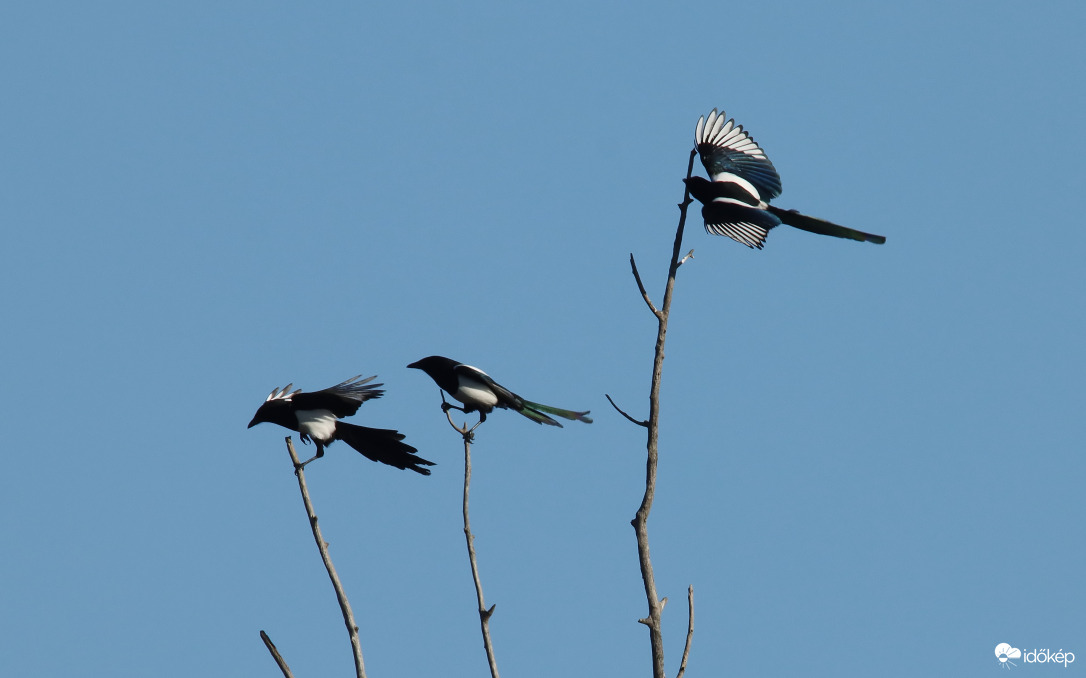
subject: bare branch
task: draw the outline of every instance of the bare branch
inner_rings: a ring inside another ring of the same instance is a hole
[[[682,678],[685,672],[691,647],[694,630],[694,613],[693,586],[688,586],[688,608],[689,612],[688,623],[688,631],[684,649],[679,670],[676,678]]]
[[[304,470],[301,466],[290,436],[286,436],[286,442],[287,448],[294,466],[307,515],[311,524],[312,532],[328,574],[333,585],[350,638],[354,659],[357,678],[366,678],[358,631],[348,599],[332,563],[328,549],[328,545],[324,540],[318,524],[318,520],[309,497],[304,475]]]
[[[492,678],[500,678],[489,630],[489,621],[497,605],[486,608],[474,545],[474,536],[471,531],[469,516],[469,495],[471,475],[471,464],[470,451],[475,429],[482,423],[482,419],[469,429],[466,422],[461,426],[457,426],[451,418],[450,409],[460,409],[447,403],[442,392],[443,409],[452,428],[461,434],[463,440],[465,464],[463,498],[462,508],[463,512],[464,531],[474,585],[476,592],[481,631],[490,671]]]
[[[259,635],[279,667],[285,678],[293,678],[293,675],[288,665],[278,651],[276,647],[264,630],[261,630]]]
[[[604,395],[609,401],[615,410],[625,417],[626,419],[635,424],[644,427],[648,426],[648,421],[639,421],[635,419],[628,414],[616,405],[612,398],[607,394]]]
[[[650,409],[647,428],[646,486],[642,502],[631,522],[636,532],[639,561],[650,615],[641,621],[649,626],[654,678],[665,678],[664,654],[661,627],[661,617],[666,598],[663,602],[658,598],[650,555],[647,523],[654,498],[658,459],[659,413],[660,409],[659,399],[667,329],[676,277],[680,263],[680,253],[688,208],[691,200],[688,188],[684,191],[684,199],[679,205],[680,213],[662,306],[658,311],[652,306],[631,258],[634,274],[643,296],[658,320],[658,328],[650,390]],[[689,156],[687,178],[691,177],[697,150],[692,148]]]
[[[633,254],[631,252],[630,260],[633,276],[634,276],[640,292],[645,302],[652,313],[659,318],[660,313],[651,300],[639,274]]]

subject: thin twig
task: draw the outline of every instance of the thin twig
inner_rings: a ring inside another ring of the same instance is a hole
[[[615,410],[625,417],[626,419],[635,424],[644,427],[648,427],[648,422],[636,420],[616,405],[612,398],[607,394],[604,395],[609,401]]]
[[[688,630],[684,649],[679,670],[677,674],[676,678],[682,678],[685,672],[691,647],[694,630],[694,611],[693,586],[688,586],[688,608],[689,612],[688,623]]]
[[[462,426],[457,426],[452,420],[449,408],[443,408],[450,424],[463,437],[465,462],[463,500],[462,508],[463,512],[464,531],[472,574],[477,597],[480,625],[489,667],[492,678],[500,678],[489,630],[489,621],[497,605],[492,605],[489,609],[485,606],[483,590],[478,570],[476,555],[474,547],[474,536],[471,531],[469,516],[469,494],[471,475],[471,465],[470,450],[474,431],[482,422],[477,423],[471,429],[467,429],[467,422]]]
[[[293,678],[293,675],[289,667],[266,632],[262,629],[259,635],[279,667],[285,678]]]
[[[659,318],[660,316],[660,312],[655,306],[651,300],[643,283],[636,265],[634,256],[631,252],[630,257],[631,269],[643,298],[648,307],[653,314]]]
[[[659,321],[650,391],[650,411],[648,421],[646,475],[646,486],[642,502],[632,522],[637,540],[639,560],[650,615],[642,620],[649,628],[654,678],[665,678],[664,653],[661,628],[661,615],[664,603],[658,598],[650,556],[647,522],[654,498],[658,459],[659,415],[659,398],[667,328],[677,272],[680,265],[680,253],[688,208],[691,200],[688,188],[684,193],[684,199],[679,205],[680,213],[662,306],[658,311],[651,304],[631,257],[635,278],[643,297]],[[688,165],[687,178],[691,177],[696,150],[691,150]]]
[[[301,492],[314,537],[337,597],[350,638],[355,664],[357,678],[366,678],[358,631],[348,599],[332,563],[328,549],[328,544],[324,541],[318,524],[318,520],[310,500],[304,476],[304,471],[300,466],[300,462],[293,445],[291,437],[287,436],[286,440],[287,448],[293,463]]]

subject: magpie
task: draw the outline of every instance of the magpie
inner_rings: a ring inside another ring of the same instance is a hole
[[[363,379],[358,375],[339,384],[319,391],[304,393],[299,389],[291,392],[292,383],[281,389],[274,389],[249,423],[248,428],[264,422],[273,423],[300,433],[301,440],[308,445],[311,438],[317,447],[315,456],[301,464],[299,468],[324,455],[324,448],[336,440],[342,440],[369,459],[402,469],[409,469],[424,475],[430,475],[431,471],[421,467],[435,464],[415,455],[417,449],[403,442],[404,435],[395,430],[363,427],[338,420],[355,414],[363,402],[380,397],[385,392],[378,388],[384,384],[369,384],[376,376]]]
[[[420,369],[431,377],[440,388],[462,403],[463,408],[445,404],[445,409],[454,408],[467,413],[478,411],[480,415],[480,423],[486,420],[486,415],[496,408],[511,409],[538,423],[561,427],[560,423],[548,415],[553,415],[567,419],[592,423],[592,419],[588,417],[589,411],[575,412],[528,401],[497,383],[489,375],[477,368],[442,356],[429,356],[408,365],[409,368]]]
[[[691,195],[704,205],[702,210],[706,231],[715,235],[724,235],[752,248],[762,249],[769,231],[782,223],[813,233],[881,244],[885,243],[886,237],[866,233],[802,214],[795,210],[786,210],[767,204],[782,193],[780,177],[765,153],[742,127],[714,108],[709,115],[700,117],[695,130],[696,149],[710,179],[694,176],[684,179]]]

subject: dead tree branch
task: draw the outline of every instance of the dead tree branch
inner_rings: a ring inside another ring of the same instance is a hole
[[[647,524],[655,493],[658,459],[659,415],[660,406],[659,401],[666,336],[677,271],[689,256],[679,259],[688,207],[692,200],[687,189],[679,206],[680,212],[662,305],[658,310],[650,300],[631,253],[631,267],[640,292],[647,305],[657,319],[658,325],[651,382],[647,439],[646,485],[643,499],[631,523],[635,529],[639,560],[650,615],[640,621],[649,627],[654,678],[665,678],[664,653],[661,629],[661,614],[665,603],[658,598],[650,555]],[[691,177],[696,150],[691,150],[686,178]]]
[[[463,513],[464,531],[473,579],[476,592],[481,631],[490,671],[492,678],[500,678],[489,630],[489,621],[497,605],[492,605],[489,609],[485,606],[483,590],[478,570],[476,555],[474,547],[474,536],[471,531],[469,516],[469,494],[471,475],[471,462],[470,451],[475,429],[480,425],[481,421],[469,429],[466,423],[462,426],[457,426],[453,421],[448,407],[443,407],[449,422],[453,429],[460,433],[463,439],[465,464],[464,477],[463,502],[462,507]]]
[[[287,436],[286,441],[287,448],[294,466],[306,511],[317,546],[335,591],[350,638],[354,659],[357,678],[366,678],[362,653],[357,628],[348,599],[332,563],[328,549],[328,544],[324,541],[318,524],[318,520],[310,500],[301,463],[294,448],[291,437]]]
[[[293,678],[293,675],[289,667],[266,632],[262,629],[259,635],[279,667],[285,678]]]
[[[639,426],[645,427],[649,426],[647,421],[640,421],[635,419],[616,405],[612,398],[606,393],[605,396],[616,411],[617,411],[629,421]]]
[[[681,661],[679,670],[677,674],[677,678],[683,678],[686,668],[692,643],[692,639],[694,631],[694,611],[693,586],[688,586],[688,609],[689,613],[688,620],[688,630],[684,650]]]

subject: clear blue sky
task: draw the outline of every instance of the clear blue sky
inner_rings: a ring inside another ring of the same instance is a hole
[[[783,177],[781,205],[889,237],[884,247],[777,229],[761,253],[704,233],[695,212],[684,244],[696,257],[680,270],[665,365],[659,486],[650,528],[659,593],[670,597],[664,628],[669,676],[676,672],[686,626],[685,587],[695,586],[697,626],[688,675],[994,675],[996,644],[1079,652],[1069,676],[1086,667],[1086,601],[1083,230],[1086,5],[1079,3],[554,3],[529,7],[500,3],[21,3],[0,8],[0,138],[5,487],[0,496],[0,674],[11,676],[275,676],[257,631],[267,629],[299,677],[351,674],[347,636],[305,519],[279,427],[244,427],[273,386],[320,389],[356,374],[378,374],[389,393],[364,406],[354,422],[398,429],[437,467],[429,479],[374,464],[340,444],[306,472],[323,528],[357,616],[371,677],[486,674],[460,520],[462,447],[440,412],[436,386],[405,364],[435,352],[477,365],[529,399],[593,411],[597,422],[552,430],[502,412],[481,427],[474,450],[473,524],[499,665],[505,676],[649,675],[651,666],[631,519],[643,493],[644,434],[608,407],[605,392],[636,416],[645,417],[655,328],[628,271],[631,252],[659,302],[696,119],[716,106],[737,117],[766,150]]]

